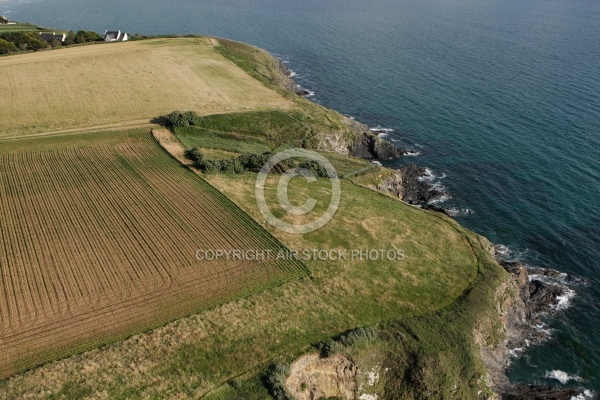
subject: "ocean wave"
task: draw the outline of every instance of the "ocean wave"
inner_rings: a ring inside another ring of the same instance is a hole
[[[451,199],[452,197],[448,194],[444,194],[439,197],[428,202],[429,205],[437,204],[445,202]]]
[[[525,352],[526,348],[527,347],[517,347],[513,349],[509,349],[509,356],[513,358],[519,358],[521,354]]]
[[[545,377],[551,379],[555,379],[559,381],[563,384],[567,384],[569,381],[574,380],[572,381],[582,382],[582,378],[578,376],[573,375],[569,375],[568,373],[561,370],[552,370],[554,371],[550,371],[546,372]]]
[[[385,128],[378,126],[379,127],[375,127],[368,129],[372,132],[376,133],[380,132],[391,133],[389,132],[394,132],[394,129],[390,128]]]
[[[432,170],[428,168],[425,168],[425,172],[422,176],[417,179],[420,181],[431,181],[435,179],[436,177]]]
[[[558,304],[552,306],[552,309],[556,311],[560,311],[569,308],[571,300],[571,299],[575,297],[576,293],[575,291],[567,287],[564,287],[564,293],[561,295],[557,297]]]
[[[445,210],[447,214],[453,217],[460,215],[465,215],[474,214],[475,212],[474,210],[467,208],[461,209],[454,207],[450,208],[446,208]]]
[[[515,262],[523,260],[528,252],[528,250],[516,250],[506,245],[495,243],[493,243],[496,255],[497,260],[501,261],[510,262]]]
[[[373,133],[378,135],[378,137],[382,138],[386,138],[390,136],[390,133],[394,132],[394,129],[389,128],[385,128],[378,126],[377,127],[369,128],[369,131]],[[392,138],[393,141],[397,141],[396,140]]]
[[[583,391],[584,392],[577,396],[572,396],[570,400],[580,400],[593,399],[595,395],[594,394],[593,392],[587,389]]]

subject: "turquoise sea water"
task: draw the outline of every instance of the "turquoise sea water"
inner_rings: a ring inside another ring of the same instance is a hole
[[[104,0],[62,0],[0,1],[0,12],[13,19],[29,21],[43,25],[100,31],[115,29],[148,34],[179,33],[200,33],[232,38],[263,47],[287,61],[302,84],[316,93],[314,100],[370,124],[396,129],[389,137],[405,146],[419,150],[422,155],[401,160],[430,167],[451,196],[444,206],[473,210],[474,214],[460,214],[460,223],[510,248],[513,256],[531,265],[551,267],[588,278],[589,284],[573,286],[576,294],[558,317],[548,321],[554,337],[544,345],[529,348],[513,362],[509,376],[517,382],[560,384],[548,374],[557,369],[579,379],[567,383],[600,392],[600,31],[600,3],[596,0],[353,0],[305,0],[301,2],[278,0]]]

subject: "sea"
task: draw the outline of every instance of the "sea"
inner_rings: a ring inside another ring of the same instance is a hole
[[[552,337],[546,343],[516,350],[508,373],[513,382],[579,386],[598,396],[600,389],[600,1],[594,0],[287,0],[0,0],[0,13],[11,19],[55,27],[98,31],[115,30],[146,34],[205,34],[235,39],[262,47],[284,60],[302,86],[314,93],[310,99],[374,127],[386,128],[385,137],[419,154],[388,163],[393,166],[414,163],[429,168],[431,182],[448,193],[440,206],[455,210],[458,222],[492,240],[508,259],[564,271],[572,292],[562,298],[555,316],[544,318]]]

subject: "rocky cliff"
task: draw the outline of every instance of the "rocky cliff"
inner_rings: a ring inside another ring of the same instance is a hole
[[[541,280],[537,276],[558,276],[559,272],[554,270],[538,268],[530,271],[519,262],[499,262],[510,275],[510,278],[497,288],[496,297],[500,326],[495,327],[502,340],[490,345],[482,336],[483,330],[477,328],[474,334],[481,349],[481,357],[488,371],[490,384],[500,399],[515,399],[532,400],[536,399],[555,400],[568,400],[583,393],[583,389],[573,387],[569,388],[551,386],[521,385],[510,384],[505,372],[510,363],[511,352],[540,342],[547,339],[549,334],[543,327],[541,316],[556,312],[561,298],[568,291],[567,287]],[[489,330],[486,335],[490,334]]]

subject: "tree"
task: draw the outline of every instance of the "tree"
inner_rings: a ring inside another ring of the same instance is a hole
[[[75,44],[75,32],[71,30],[72,31],[69,31],[66,37],[64,44],[66,45],[70,45]]]
[[[49,43],[50,43],[50,46],[53,47],[53,48],[62,46],[62,42],[56,39],[57,38],[52,38]]]
[[[75,43],[87,43],[102,40],[101,36],[95,32],[91,31],[79,30],[75,35]]]
[[[0,38],[0,54],[8,54],[13,53],[18,51],[18,49],[13,43]]]

